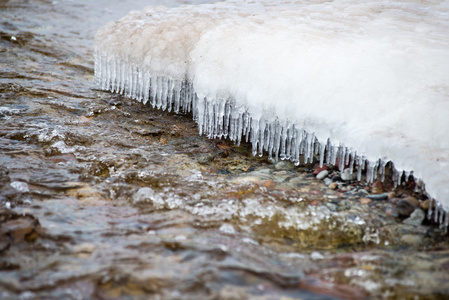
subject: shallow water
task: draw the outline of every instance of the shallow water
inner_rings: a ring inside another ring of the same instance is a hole
[[[445,299],[449,294],[449,244],[447,234],[429,222],[421,226],[403,225],[402,220],[386,215],[389,203],[376,201],[363,205],[359,196],[350,197],[346,191],[328,189],[310,173],[312,165],[297,167],[287,162],[271,163],[264,157],[252,157],[250,145],[237,146],[222,140],[209,140],[198,135],[196,125],[189,116],[161,112],[120,96],[100,91],[94,83],[92,41],[97,28],[126,14],[129,10],[143,7],[141,1],[5,1],[0,7],[0,299],[214,299],[358,299],[362,298],[419,299]],[[163,1],[167,5],[179,5],[189,1]],[[354,184],[353,188],[362,188],[364,184]]]

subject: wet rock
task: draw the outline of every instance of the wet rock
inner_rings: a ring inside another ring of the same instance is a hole
[[[356,172],[350,173],[350,169],[348,168],[344,170],[341,174],[341,176],[342,180],[347,181],[351,181],[356,179],[357,178],[357,174]]]
[[[334,190],[338,188],[338,184],[335,182],[331,183],[331,185],[330,183],[329,188]]]
[[[411,197],[406,197],[408,198],[401,199],[396,202],[396,207],[399,214],[400,215],[406,217],[410,216],[419,205],[419,201],[415,198]]]
[[[320,180],[322,180],[328,176],[329,172],[330,171],[324,170],[322,171],[316,175],[316,178]]]
[[[325,204],[327,205],[326,206],[330,209],[328,210],[334,211],[338,211],[338,206],[336,204],[329,202]]]
[[[377,194],[381,194],[385,192],[385,189],[382,182],[381,181],[377,181],[372,184],[372,193]]]
[[[413,212],[410,216],[410,217],[404,220],[403,223],[408,225],[419,226],[420,226],[425,218],[425,213],[422,209],[418,208],[413,211]]]
[[[396,193],[392,191],[393,192],[389,192],[387,198],[389,200],[390,200],[396,197]]]
[[[342,179],[340,175],[335,175],[333,176],[332,177],[332,181],[335,182],[342,181]]]
[[[420,204],[419,200],[414,197],[410,196],[408,197],[407,197],[403,200],[405,200],[415,207],[416,208],[420,206]]]
[[[325,170],[329,170],[329,167],[325,165],[321,166],[323,167],[318,167],[314,169],[313,173],[314,175],[318,175],[321,172]]]
[[[358,201],[362,204],[367,204],[371,202],[372,201],[371,199],[367,197],[364,197],[362,198]]]
[[[281,161],[275,164],[275,169],[278,170],[290,170],[296,168],[296,167],[291,161],[283,160],[285,161]]]
[[[333,179],[328,178],[324,178],[324,182],[327,186],[331,187],[329,186],[334,183],[332,180]]]
[[[416,246],[422,243],[423,239],[424,238],[420,235],[412,234],[406,234],[401,237],[401,242],[411,246]]]
[[[424,210],[428,210],[429,209],[430,201],[431,200],[427,199],[421,202],[420,203],[420,208]],[[432,209],[436,208],[435,207],[435,205],[433,201],[432,203]]]
[[[383,193],[381,194],[375,194],[367,195],[366,197],[373,200],[383,200],[387,199],[388,195],[388,193]]]
[[[385,213],[387,216],[395,218],[399,217],[399,215],[397,209],[394,207],[388,207],[387,209],[386,207]]]

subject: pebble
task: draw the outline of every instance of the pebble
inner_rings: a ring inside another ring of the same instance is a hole
[[[334,190],[337,189],[338,185],[336,182],[334,182],[330,184],[329,187],[329,188]]]
[[[324,183],[328,186],[330,187],[331,183],[332,185],[333,183],[332,179],[328,178],[324,178]]]
[[[285,161],[281,161],[275,164],[275,169],[278,170],[287,170],[294,169],[296,167],[291,161],[283,160]]]
[[[372,200],[366,197],[361,198],[359,201],[361,204],[367,204],[371,202]]]
[[[320,180],[322,180],[328,176],[329,172],[330,171],[324,170],[322,171],[316,175],[316,178]]]
[[[335,212],[338,211],[338,205],[337,205],[333,203],[329,202],[325,204],[329,209],[330,210]]]
[[[427,200],[421,202],[420,204],[420,208],[424,210],[428,210],[429,208],[429,201],[430,203],[429,199],[425,199]],[[434,209],[435,205],[434,207],[434,202],[432,202],[432,209]]]
[[[403,199],[407,201],[411,204],[416,208],[420,206],[420,204],[419,200],[411,196],[405,198]]]
[[[367,195],[366,197],[373,200],[384,200],[388,198],[388,193],[384,193],[380,194],[375,194]]]
[[[398,201],[396,203],[397,213],[398,211],[399,215],[407,217],[411,215],[413,213],[417,206],[412,202],[408,201],[406,197],[405,199],[401,199]]]
[[[417,245],[421,243],[422,241],[422,236],[420,235],[408,234],[401,236],[401,242],[402,242],[408,245]]]
[[[314,175],[317,175],[324,170],[328,170],[329,168],[325,165],[321,166],[323,167],[319,167],[315,168],[315,170],[313,172]]]
[[[396,197],[396,193],[394,192],[389,192],[387,198],[389,200],[390,200]]]
[[[357,178],[357,174],[356,172],[350,173],[350,169],[348,168],[344,170],[341,174],[341,176],[342,180],[347,181],[351,181],[356,179]]]
[[[414,210],[414,211],[410,216],[410,217],[404,220],[403,223],[408,225],[419,226],[420,226],[425,218],[425,213],[422,209],[418,208]]]

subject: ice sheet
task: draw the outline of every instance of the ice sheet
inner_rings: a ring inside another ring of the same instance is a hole
[[[323,153],[322,158],[330,163],[355,162],[351,168],[367,167],[367,180],[373,180],[388,160],[393,161],[400,177],[403,171],[413,171],[416,178],[422,178],[429,194],[445,211],[449,211],[449,188],[447,170],[449,163],[449,1],[228,1],[214,4],[183,6],[177,8],[151,7],[131,12],[124,18],[100,29],[95,38],[96,76],[104,89],[122,93],[159,108],[180,111],[192,111],[202,133],[215,137],[228,136],[239,143],[242,136],[249,136],[255,151],[261,152],[263,148],[271,155],[298,161],[301,153],[310,159],[315,151]]]

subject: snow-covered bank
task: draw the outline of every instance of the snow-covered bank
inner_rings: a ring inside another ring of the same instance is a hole
[[[255,151],[267,150],[268,154],[298,160],[301,153],[310,158],[316,150],[327,163],[346,162],[354,168],[367,165],[367,180],[372,180],[390,160],[394,162],[398,179],[404,170],[423,180],[430,196],[438,201],[440,210],[449,211],[449,188],[447,170],[449,163],[449,25],[449,4],[443,0],[426,3],[411,1],[348,1],[340,2],[310,1],[230,1],[211,5],[184,6],[171,9],[149,7],[141,11],[134,11],[118,22],[110,23],[98,31],[95,41],[96,61],[96,76],[104,89],[122,93],[162,109],[192,110],[201,132],[213,137],[227,136],[238,142],[243,135],[250,136]]]

